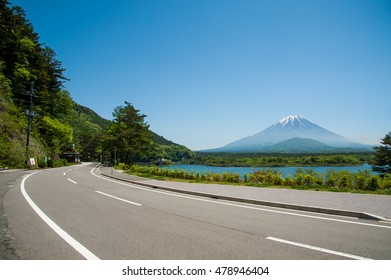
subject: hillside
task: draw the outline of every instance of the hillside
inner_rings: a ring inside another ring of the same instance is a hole
[[[73,106],[74,110],[80,114],[84,114],[84,115],[88,116],[88,117],[92,123],[96,124],[103,129],[107,128],[109,126],[110,122],[109,120],[103,118],[90,108],[83,106],[75,102],[73,102]]]

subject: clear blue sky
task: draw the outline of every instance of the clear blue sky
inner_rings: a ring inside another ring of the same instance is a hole
[[[12,4],[21,6],[39,34],[42,42],[53,48],[67,70],[65,74],[71,80],[65,84],[75,101],[91,108],[103,117],[111,119],[114,108],[128,101],[145,114],[152,130],[168,139],[194,149],[219,147],[243,137],[255,134],[290,114],[298,114],[323,127],[358,142],[376,144],[391,130],[391,1],[365,0],[316,0],[312,1],[220,0],[134,1],[52,0],[9,0]]]

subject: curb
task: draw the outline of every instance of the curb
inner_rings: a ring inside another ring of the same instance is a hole
[[[387,219],[379,216],[364,212],[360,212],[345,210],[338,209],[324,208],[309,206],[283,203],[267,201],[256,200],[234,197],[218,195],[215,194],[198,192],[185,190],[175,189],[167,187],[158,186],[151,184],[147,183],[118,177],[111,175],[106,174],[99,171],[101,175],[114,179],[134,184],[152,188],[162,190],[192,195],[216,199],[220,199],[230,201],[246,203],[258,205],[296,210],[327,214],[342,216],[379,221],[390,221]]]

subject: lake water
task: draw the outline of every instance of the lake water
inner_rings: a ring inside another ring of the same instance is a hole
[[[194,171],[195,173],[200,172],[200,174],[209,172],[218,173],[239,173],[242,177],[246,174],[251,173],[255,170],[267,169],[268,170],[275,170],[279,171],[282,176],[285,177],[288,175],[292,175],[293,176],[298,168],[307,169],[311,169],[316,172],[323,174],[328,170],[332,170],[341,171],[345,170],[351,172],[366,171],[371,171],[371,165],[365,164],[358,166],[325,166],[303,167],[276,167],[264,168],[256,167],[258,168],[246,167],[218,167],[212,166],[196,165],[176,164],[176,165],[161,167],[164,168],[184,170],[190,172]]]

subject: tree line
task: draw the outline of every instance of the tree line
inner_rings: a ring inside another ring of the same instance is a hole
[[[226,166],[249,167],[274,167],[297,166],[346,166],[361,165],[364,163],[371,163],[374,158],[373,153],[344,154],[293,154],[281,153],[277,154],[259,153],[214,153],[196,152],[193,158],[187,163],[192,164],[198,164],[210,166]]]

